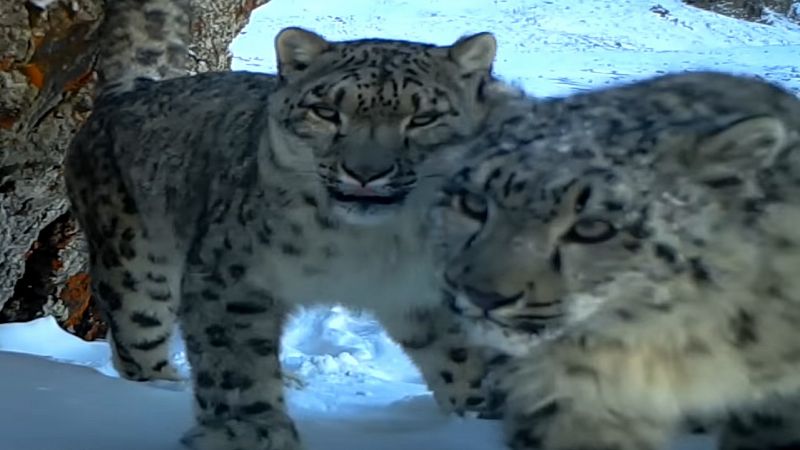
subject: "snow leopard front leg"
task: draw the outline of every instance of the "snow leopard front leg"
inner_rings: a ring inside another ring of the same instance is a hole
[[[503,356],[489,349],[470,344],[462,324],[457,316],[444,306],[413,310],[399,316],[385,317],[378,316],[389,335],[399,343],[421,372],[437,403],[443,412],[461,415],[468,411],[477,412],[484,418],[498,418],[501,412],[504,396],[495,384],[491,372],[492,367],[503,360]]]
[[[212,264],[193,264],[190,256],[190,263],[183,278],[181,317],[188,357],[192,370],[195,399],[196,426],[184,436],[183,443],[194,450],[295,450],[301,448],[297,431],[285,408],[281,367],[278,358],[281,332],[286,312],[284,304],[270,293],[252,286],[247,280],[248,264],[238,261],[216,262]]]

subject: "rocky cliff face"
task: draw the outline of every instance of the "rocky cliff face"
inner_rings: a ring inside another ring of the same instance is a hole
[[[96,31],[103,16],[105,2],[101,0],[15,0],[0,2],[0,322],[25,321],[48,314],[54,315],[64,327],[88,340],[102,335],[106,331],[91,300],[81,234],[69,212],[61,177],[61,161],[70,139],[91,111],[95,76],[94,69],[97,45]],[[269,0],[192,0],[193,18],[190,72],[229,69],[231,58],[227,47],[247,22],[251,11]]]
[[[684,0],[685,3],[694,6],[729,16],[751,21],[767,23],[768,19],[765,14],[767,10],[786,16],[795,22],[800,24],[800,1],[796,0]]]

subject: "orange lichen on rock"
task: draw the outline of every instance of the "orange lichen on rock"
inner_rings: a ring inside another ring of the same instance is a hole
[[[107,330],[107,326],[102,322],[95,320],[91,320],[91,327],[80,336],[83,339],[89,341],[93,341],[97,339],[101,339],[105,337]]]
[[[75,92],[79,90],[88,84],[93,80],[94,76],[94,70],[88,70],[88,71],[74,79],[68,81],[64,88],[64,92]]]
[[[90,341],[104,337],[108,326],[100,319],[100,312],[96,304],[92,301],[90,276],[86,273],[79,273],[67,279],[66,283],[58,295],[68,310],[68,317],[61,324],[64,328],[84,339]]]
[[[45,75],[41,68],[35,64],[27,64],[22,66],[21,66],[20,70],[28,79],[31,85],[35,86],[36,88],[41,89],[44,85],[45,79]]]
[[[0,128],[7,129],[12,129],[18,118],[17,117],[7,116],[0,116]]]
[[[88,273],[79,273],[67,279],[64,287],[61,291],[59,296],[69,310],[69,316],[64,325],[68,327],[74,326],[80,323],[89,306],[91,297],[91,283]]]

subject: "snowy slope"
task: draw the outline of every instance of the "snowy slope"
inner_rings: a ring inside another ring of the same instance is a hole
[[[772,26],[744,22],[687,6],[678,0],[649,1],[641,0],[585,0],[579,1],[541,0],[447,0],[438,2],[421,0],[349,0],[345,2],[328,2],[317,0],[274,0],[254,13],[249,25],[231,46],[235,56],[233,69],[274,72],[273,36],[284,26],[305,26],[331,39],[351,39],[376,36],[449,44],[462,35],[489,30],[498,38],[497,72],[506,79],[518,81],[529,91],[540,96],[562,95],[572,90],[639,78],[666,71],[710,69],[759,74],[800,91],[800,27],[783,20]]]
[[[293,25],[308,27],[334,40],[367,37],[400,38],[446,44],[467,33],[491,30],[499,40],[497,71],[505,79],[514,80],[536,95],[547,96],[645,77],[659,72],[708,68],[757,74],[800,91],[800,27],[780,21],[771,26],[742,22],[685,6],[677,0],[654,2],[639,0],[583,0],[579,2],[556,0],[349,0],[343,3],[326,0],[274,0],[254,13],[250,24],[233,44],[234,70],[275,71],[273,37],[281,27]],[[286,367],[302,380],[305,387],[289,391],[289,405],[310,450],[378,449],[501,450],[501,434],[498,423],[440,416],[412,364],[368,316],[354,316],[336,308],[301,312],[286,333],[282,358]],[[59,330],[51,318],[28,323],[0,326],[0,439],[0,450],[171,450],[180,448],[176,440],[191,421],[190,393],[184,384],[138,384],[119,379],[109,362],[109,347],[104,343],[85,343]],[[710,438],[694,437],[676,444],[682,449],[711,449]],[[174,360],[187,369],[178,345]]]

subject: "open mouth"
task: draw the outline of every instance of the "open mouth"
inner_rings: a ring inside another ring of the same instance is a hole
[[[408,191],[400,191],[385,195],[381,194],[365,194],[361,195],[344,193],[338,190],[329,188],[329,193],[332,199],[344,203],[351,203],[363,205],[394,205],[402,202],[407,195]]]

